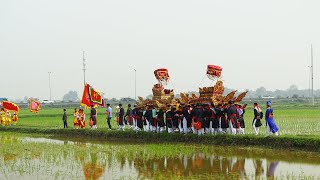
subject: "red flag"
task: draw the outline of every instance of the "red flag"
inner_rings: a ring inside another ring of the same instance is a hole
[[[100,93],[100,92],[97,91],[90,86],[89,89],[90,95],[90,99],[92,103],[97,104],[101,106],[104,104],[102,104],[103,102],[102,97]]]
[[[97,106],[104,106],[104,102],[101,93],[97,91],[88,84],[86,84],[84,88],[81,104],[83,106],[90,107],[92,105]]]
[[[91,103],[90,100],[89,89],[90,85],[89,84],[85,84],[82,98],[81,103],[81,105],[86,107],[90,107]]]

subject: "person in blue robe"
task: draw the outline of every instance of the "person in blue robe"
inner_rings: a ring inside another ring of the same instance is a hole
[[[276,124],[273,118],[273,110],[271,106],[272,106],[272,105],[271,101],[267,101],[267,108],[265,116],[267,129],[267,134],[268,136],[271,132],[275,135],[278,136],[278,133],[279,129]]]

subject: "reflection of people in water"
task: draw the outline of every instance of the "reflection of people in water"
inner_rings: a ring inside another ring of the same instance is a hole
[[[263,176],[264,170],[264,169],[262,165],[262,160],[260,159],[256,159],[258,160],[253,160],[253,162],[255,169],[255,179],[261,179],[262,174]]]
[[[95,180],[98,179],[104,174],[106,165],[105,162],[102,163],[98,161],[97,154],[95,153],[90,153],[90,160],[82,163],[83,165],[83,169],[85,177],[85,179]]]
[[[274,179],[275,173],[275,171],[279,163],[280,162],[271,162],[267,161],[267,178],[270,179]]]
[[[245,159],[241,158],[240,159],[227,157],[221,157],[212,155],[208,155],[204,153],[196,153],[190,156],[186,155],[181,155],[180,158],[147,159],[144,159],[139,157],[135,157],[129,164],[133,164],[138,173],[138,179],[151,179],[155,177],[162,179],[169,179],[173,177],[180,179],[196,177],[202,177],[202,174],[212,178],[219,177],[223,179],[229,179],[232,177],[238,179],[242,179],[246,178],[245,163]]]
[[[231,169],[232,174],[236,175],[237,178],[235,179],[244,179],[246,177],[245,164],[245,159],[241,158],[237,158],[236,162],[232,165],[232,169]]]

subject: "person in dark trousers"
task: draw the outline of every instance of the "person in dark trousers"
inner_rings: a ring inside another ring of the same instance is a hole
[[[97,125],[97,112],[95,108],[94,109],[94,105],[91,105],[90,119],[91,118],[93,122],[93,124],[92,129],[96,129],[97,128],[96,123]]]
[[[131,108],[131,104],[128,104],[128,108],[126,113],[124,117],[124,118],[126,121],[129,128],[129,129],[133,128],[133,117],[132,119],[133,110]]]
[[[111,104],[107,104],[107,114],[106,112],[107,116],[107,119],[106,117],[107,121],[107,122],[109,129],[112,129],[111,122],[110,122],[112,118],[112,109],[110,105]]]
[[[232,134],[236,134],[236,130],[238,121],[238,113],[236,108],[234,104],[234,101],[229,101],[229,106],[227,110],[227,116],[229,123],[230,133]]]
[[[124,122],[124,118],[125,112],[123,106],[122,108],[122,104],[119,104],[120,111],[119,114],[119,130],[123,130],[124,132],[125,127]]]
[[[67,118],[66,109],[63,109],[64,112],[63,115],[62,119],[64,124],[64,128],[68,128],[67,122]]]

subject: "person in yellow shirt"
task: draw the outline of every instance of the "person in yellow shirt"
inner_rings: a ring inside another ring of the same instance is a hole
[[[82,108],[81,110],[80,108],[79,112],[79,116],[78,123],[80,128],[84,129],[86,125],[85,118],[85,114]]]
[[[12,119],[11,118],[11,114],[7,109],[6,114],[6,125],[11,125]]]
[[[6,114],[4,108],[1,108],[0,114],[1,124],[3,126],[7,125],[6,124]]]
[[[78,122],[79,117],[79,113],[77,109],[78,108],[75,108],[74,113],[74,119],[73,124],[74,122],[74,128],[76,128],[76,129],[80,127],[80,124]]]

